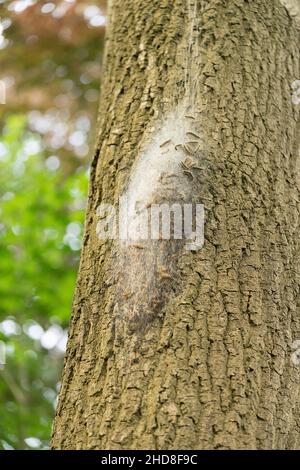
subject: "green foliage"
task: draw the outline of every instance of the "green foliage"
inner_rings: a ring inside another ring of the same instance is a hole
[[[0,142],[0,339],[6,345],[6,363],[0,371],[0,448],[47,448],[49,439],[59,376],[61,370],[65,330],[68,324],[78,262],[88,178],[86,169],[82,168],[69,175],[63,174],[59,167],[60,161],[56,156],[46,156],[40,136],[27,130],[25,117],[21,115],[11,115],[7,120]]]

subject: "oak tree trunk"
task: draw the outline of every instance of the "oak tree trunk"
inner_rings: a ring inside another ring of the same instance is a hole
[[[62,383],[53,432],[53,448],[59,449],[300,449],[300,369],[291,359],[291,344],[300,338],[299,282],[300,250],[299,226],[300,220],[299,107],[291,97],[291,84],[300,77],[299,24],[280,0],[111,0],[96,150],[92,166],[90,191],[85,234]],[[97,235],[97,207],[103,202],[117,205],[121,194],[140,197],[143,203],[185,201],[191,200],[205,205],[205,243],[202,249],[190,251],[174,241],[148,241],[138,247],[115,240],[102,240]],[[163,150],[165,144],[170,158],[166,169]],[[193,152],[187,152],[184,146],[196,143]]]

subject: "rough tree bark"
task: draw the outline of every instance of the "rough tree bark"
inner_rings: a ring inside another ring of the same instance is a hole
[[[291,100],[291,83],[300,78],[299,25],[280,0],[113,0],[111,4],[99,120],[99,133],[92,170],[86,228],[63,377],[53,434],[53,449],[300,449],[300,370],[291,360],[291,343],[300,338],[299,283],[300,249],[299,245],[300,185],[299,144],[299,107]],[[173,242],[146,242],[142,249],[112,241],[100,241],[96,233],[96,209],[101,202],[116,203],[120,195],[133,190],[138,175],[143,202],[185,200],[201,201],[205,207],[205,245],[200,251],[188,251]],[[168,181],[159,147],[156,143],[169,138],[169,154],[174,155],[173,180]],[[174,148],[191,130],[198,142],[189,162],[182,151]],[[190,175],[180,169],[178,154],[189,166]],[[147,169],[155,165],[156,177]]]

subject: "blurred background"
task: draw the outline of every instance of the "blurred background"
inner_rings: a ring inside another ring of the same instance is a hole
[[[92,153],[101,77],[101,60],[106,19],[106,0],[62,0],[56,1],[22,0],[0,0],[0,80],[2,96],[0,100],[0,449],[48,449],[62,366],[73,295],[79,260],[90,164]]]

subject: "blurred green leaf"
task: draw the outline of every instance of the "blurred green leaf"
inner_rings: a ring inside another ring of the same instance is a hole
[[[22,115],[10,115],[7,120],[0,141],[0,338],[6,345],[6,363],[0,372],[0,448],[46,448],[48,444],[63,353],[62,346],[58,347],[60,333],[64,337],[70,315],[72,298],[78,264],[88,180],[86,167],[67,175],[59,169],[59,160],[47,160],[39,135],[29,131],[26,126],[26,118]],[[37,327],[26,330],[26,325],[32,320]],[[57,346],[50,347],[57,334]],[[43,332],[39,338],[34,338],[38,331]],[[54,322],[58,326],[53,329]]]

